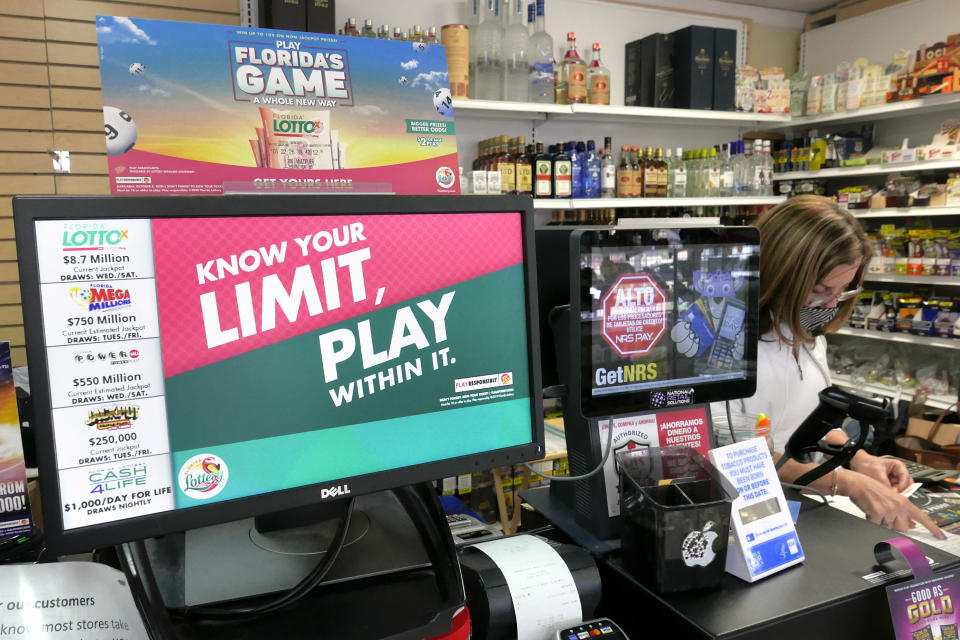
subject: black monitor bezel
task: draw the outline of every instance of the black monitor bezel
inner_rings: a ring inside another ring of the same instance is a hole
[[[56,554],[74,553],[299,507],[338,498],[321,499],[320,489],[348,483],[352,495],[356,495],[538,459],[544,456],[544,441],[533,214],[532,199],[520,196],[260,195],[178,196],[15,196],[13,206],[27,357],[37,443],[37,455],[47,548]],[[532,442],[507,448],[257,495],[186,509],[175,510],[64,531],[56,460],[40,292],[38,257],[34,221],[43,220],[226,216],[359,215],[435,213],[465,214],[514,212],[521,214],[524,283],[526,288],[527,334],[532,431]]]
[[[753,396],[756,390],[756,362],[757,354],[759,277],[748,280],[746,295],[748,312],[746,320],[747,332],[745,343],[746,376],[743,380],[707,382],[690,384],[665,381],[664,385],[649,389],[596,396],[591,394],[592,365],[591,360],[591,334],[582,328],[581,313],[586,301],[580,286],[580,263],[582,252],[599,245],[601,238],[620,237],[640,238],[653,247],[652,235],[664,233],[664,228],[631,229],[578,229],[571,234],[569,268],[571,310],[570,317],[571,352],[579,366],[573,365],[579,372],[580,382],[579,396],[581,412],[586,417],[594,418],[679,408],[676,406],[662,407],[654,406],[650,399],[654,392],[680,388],[695,388],[690,401],[699,405],[711,402]],[[760,246],[760,231],[753,227],[720,227],[669,228],[683,244],[750,244]],[[749,271],[759,274],[760,251],[752,252],[749,262]]]

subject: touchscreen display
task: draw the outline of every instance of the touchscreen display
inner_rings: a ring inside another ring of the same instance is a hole
[[[579,256],[581,359],[583,396],[595,399],[614,398],[645,391],[647,395],[626,399],[629,405],[648,399],[648,409],[711,401],[744,393],[755,374],[756,306],[759,248],[755,230],[746,228],[593,232],[582,237]],[[668,390],[681,391],[668,398]]]

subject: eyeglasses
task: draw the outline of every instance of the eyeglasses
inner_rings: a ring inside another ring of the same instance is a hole
[[[812,297],[807,300],[806,306],[813,307],[820,307],[828,303],[835,301],[839,304],[855,297],[864,290],[859,286],[856,288],[844,291],[836,295],[810,294],[818,297]]]

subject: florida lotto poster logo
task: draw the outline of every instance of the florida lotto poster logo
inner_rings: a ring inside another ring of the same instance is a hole
[[[187,496],[201,500],[209,499],[217,495],[224,487],[228,480],[228,468],[225,462],[216,455],[203,453],[192,457],[185,462],[180,469],[178,481],[181,491]]]

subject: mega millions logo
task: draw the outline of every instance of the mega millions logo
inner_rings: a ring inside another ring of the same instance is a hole
[[[71,287],[69,291],[69,297],[75,304],[89,311],[104,311],[130,305],[132,301],[129,289],[121,289],[108,284],[93,284],[82,287]]]
[[[182,465],[179,472],[178,483],[182,492],[192,498],[202,500],[212,498],[222,490],[228,481],[228,468],[225,462],[218,456],[206,453],[193,456]]]
[[[129,238],[129,232],[125,229],[95,228],[65,228],[62,237],[62,247],[64,251],[101,251],[107,248],[121,248]]]
[[[130,428],[139,417],[140,409],[138,406],[125,406],[106,409],[95,410],[91,410],[85,423],[88,426],[95,427],[99,430],[114,430]]]

